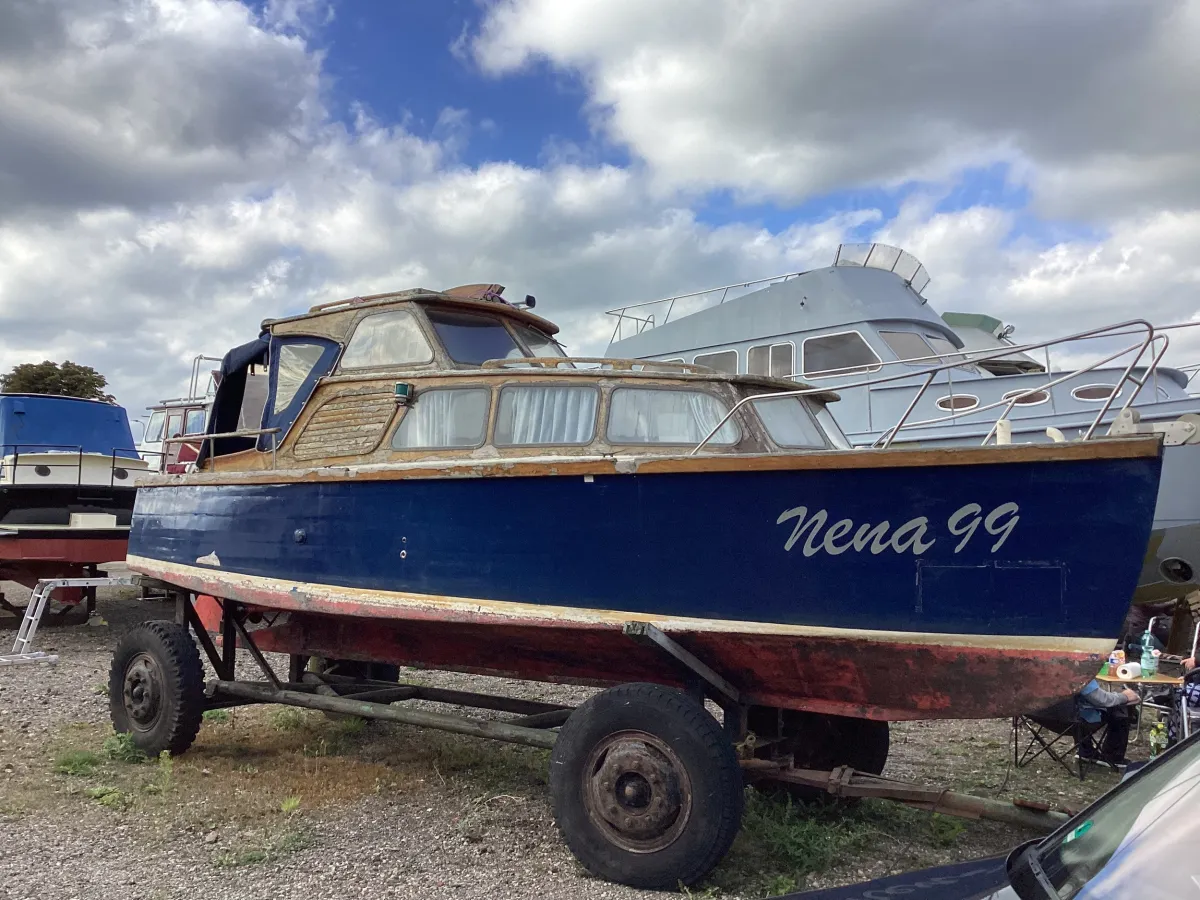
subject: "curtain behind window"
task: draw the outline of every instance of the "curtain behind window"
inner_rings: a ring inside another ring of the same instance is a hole
[[[398,449],[460,447],[474,447],[483,443],[490,393],[486,388],[434,390],[422,392],[415,403],[405,414],[393,438],[392,447]]]
[[[692,444],[700,442],[718,424],[729,410],[718,398],[703,392],[670,390],[619,388],[613,392],[609,416],[608,439],[615,443],[667,443]],[[735,422],[727,421],[709,443],[730,444],[740,439],[740,430]]]
[[[495,433],[495,444],[501,445],[552,444],[586,444],[593,438],[598,392],[593,387],[525,385],[505,388],[501,391]]]

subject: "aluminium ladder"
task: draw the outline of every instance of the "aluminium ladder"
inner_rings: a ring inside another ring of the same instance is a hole
[[[40,662],[54,664],[59,659],[56,655],[30,649],[53,590],[66,587],[91,587],[125,585],[133,585],[133,577],[99,577],[95,578],[78,578],[44,579],[39,581],[32,592],[10,654],[0,656],[0,665],[10,665]]]

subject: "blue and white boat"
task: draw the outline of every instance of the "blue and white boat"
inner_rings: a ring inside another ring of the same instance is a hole
[[[199,462],[187,475],[151,475],[140,484],[129,547],[129,567],[183,589],[280,615],[255,635],[261,646],[283,652],[591,684],[679,680],[677,671],[621,634],[627,621],[652,622],[738,685],[753,705],[880,720],[1008,715],[1068,695],[1094,675],[1127,611],[1149,535],[1163,449],[1156,435],[1024,446],[852,449],[830,415],[831,390],[793,396],[797,384],[763,375],[729,375],[687,364],[568,359],[559,348],[552,323],[501,299],[495,285],[438,292],[418,289],[345,301],[264,323],[261,337],[227,354]],[[238,429],[251,366],[267,366],[269,395],[257,429]]]
[[[898,248],[874,244],[840,246],[832,266],[611,309],[617,322],[607,354],[625,358],[686,362],[728,372],[796,379],[837,392],[840,399],[829,408],[854,446],[961,447],[1007,440],[1018,443],[1045,443],[1107,434],[1162,433],[1166,447],[1153,533],[1135,596],[1137,602],[1168,600],[1200,589],[1200,398],[1188,392],[1194,371],[1160,364],[1170,338],[1180,326],[1163,329],[1136,320],[1022,347],[1012,343],[1012,328],[984,314],[937,314],[924,295],[930,278],[918,260]],[[1050,351],[1076,362],[1056,366]]]
[[[0,578],[33,587],[40,578],[81,576],[95,571],[96,565],[124,560],[134,502],[136,477],[149,468],[136,451],[125,409],[109,402],[39,394],[0,394]]]

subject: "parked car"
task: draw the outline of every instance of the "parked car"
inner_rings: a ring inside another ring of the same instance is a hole
[[[1137,898],[1141,900],[1176,900],[1200,896],[1200,779],[1200,733],[1196,733],[1126,779],[1045,838],[1025,842],[1003,856],[926,869],[838,888],[789,894],[776,900],[881,900],[904,896],[908,900],[1099,900],[1103,898]]]

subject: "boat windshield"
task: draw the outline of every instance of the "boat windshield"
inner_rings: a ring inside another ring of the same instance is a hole
[[[534,328],[513,323],[512,327],[520,339],[527,347],[532,357],[564,357],[565,353],[553,338]]]
[[[827,448],[827,443],[820,429],[801,398],[793,396],[755,401],[753,404],[764,424],[772,440],[782,448]]]
[[[961,358],[961,351],[945,338],[931,335],[925,337],[939,356],[944,357],[946,362]],[[957,368],[980,375],[984,374],[980,368],[972,363],[965,362]]]
[[[165,415],[164,411],[160,410],[154,412],[150,417],[143,440],[147,443],[155,443],[162,440],[162,433],[165,420]]]
[[[1094,900],[1111,897],[1175,898],[1195,895],[1200,869],[1195,864],[1195,848],[1200,845],[1200,817],[1196,813],[1200,799],[1200,743],[1194,737],[1153,767],[1113,790],[1092,809],[1086,819],[1064,835],[1056,832],[1035,850],[1036,859],[1056,900]]]
[[[426,313],[447,353],[455,363],[478,366],[488,360],[522,358],[526,353],[499,319],[495,317],[427,307]]]

